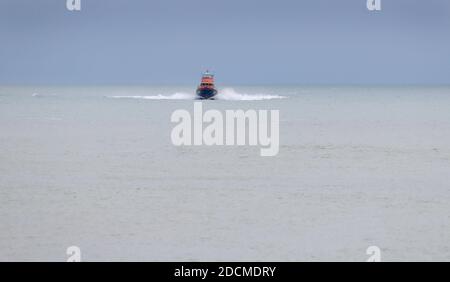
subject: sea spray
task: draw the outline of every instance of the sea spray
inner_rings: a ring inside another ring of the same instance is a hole
[[[219,93],[216,97],[220,100],[230,100],[237,101],[241,100],[246,101],[254,101],[262,100],[281,99],[286,98],[288,97],[278,95],[262,94],[252,94],[240,93],[236,92],[233,88],[226,88],[224,89],[219,91]]]
[[[219,91],[219,92],[215,99],[219,100],[240,101],[253,101],[266,100],[279,99],[288,98],[285,96],[265,94],[255,94],[237,93],[234,89],[230,88],[226,88],[224,89]],[[191,93],[177,92],[176,93],[168,95],[159,94],[155,95],[132,95],[128,96],[124,95],[114,96],[107,96],[108,98],[125,99],[133,99],[156,100],[194,100],[197,98],[195,94]]]

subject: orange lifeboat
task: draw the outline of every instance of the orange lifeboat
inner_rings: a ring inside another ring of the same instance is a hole
[[[218,92],[215,88],[214,81],[214,75],[212,74],[208,71],[207,71],[203,74],[200,85],[198,87],[196,92],[199,99],[211,99],[215,97],[213,96],[216,96]]]

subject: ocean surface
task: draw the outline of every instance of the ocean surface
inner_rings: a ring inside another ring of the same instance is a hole
[[[200,260],[237,261],[366,261],[368,246],[379,246],[382,261],[450,261],[450,87],[253,87],[245,86],[221,89],[218,100],[202,102],[205,110],[275,109],[280,111],[280,151],[276,157],[260,157],[259,147],[241,146],[207,146],[177,147],[172,144],[170,115],[177,109],[193,110],[193,87],[0,87],[0,261],[65,261],[67,247],[80,246],[82,261]]]

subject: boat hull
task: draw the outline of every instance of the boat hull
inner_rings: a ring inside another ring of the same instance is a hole
[[[216,96],[218,92],[216,89],[212,88],[201,88],[197,89],[197,92],[196,92],[199,99],[211,99],[215,97],[213,96]]]

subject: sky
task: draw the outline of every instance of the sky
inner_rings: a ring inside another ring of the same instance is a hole
[[[0,0],[0,85],[117,85],[196,84],[205,68],[212,70],[221,84],[288,84],[306,85],[367,84],[450,84],[450,0],[382,0],[382,10],[375,12],[367,11],[366,0],[129,0],[81,0],[82,10],[76,13],[66,10],[66,0]]]

